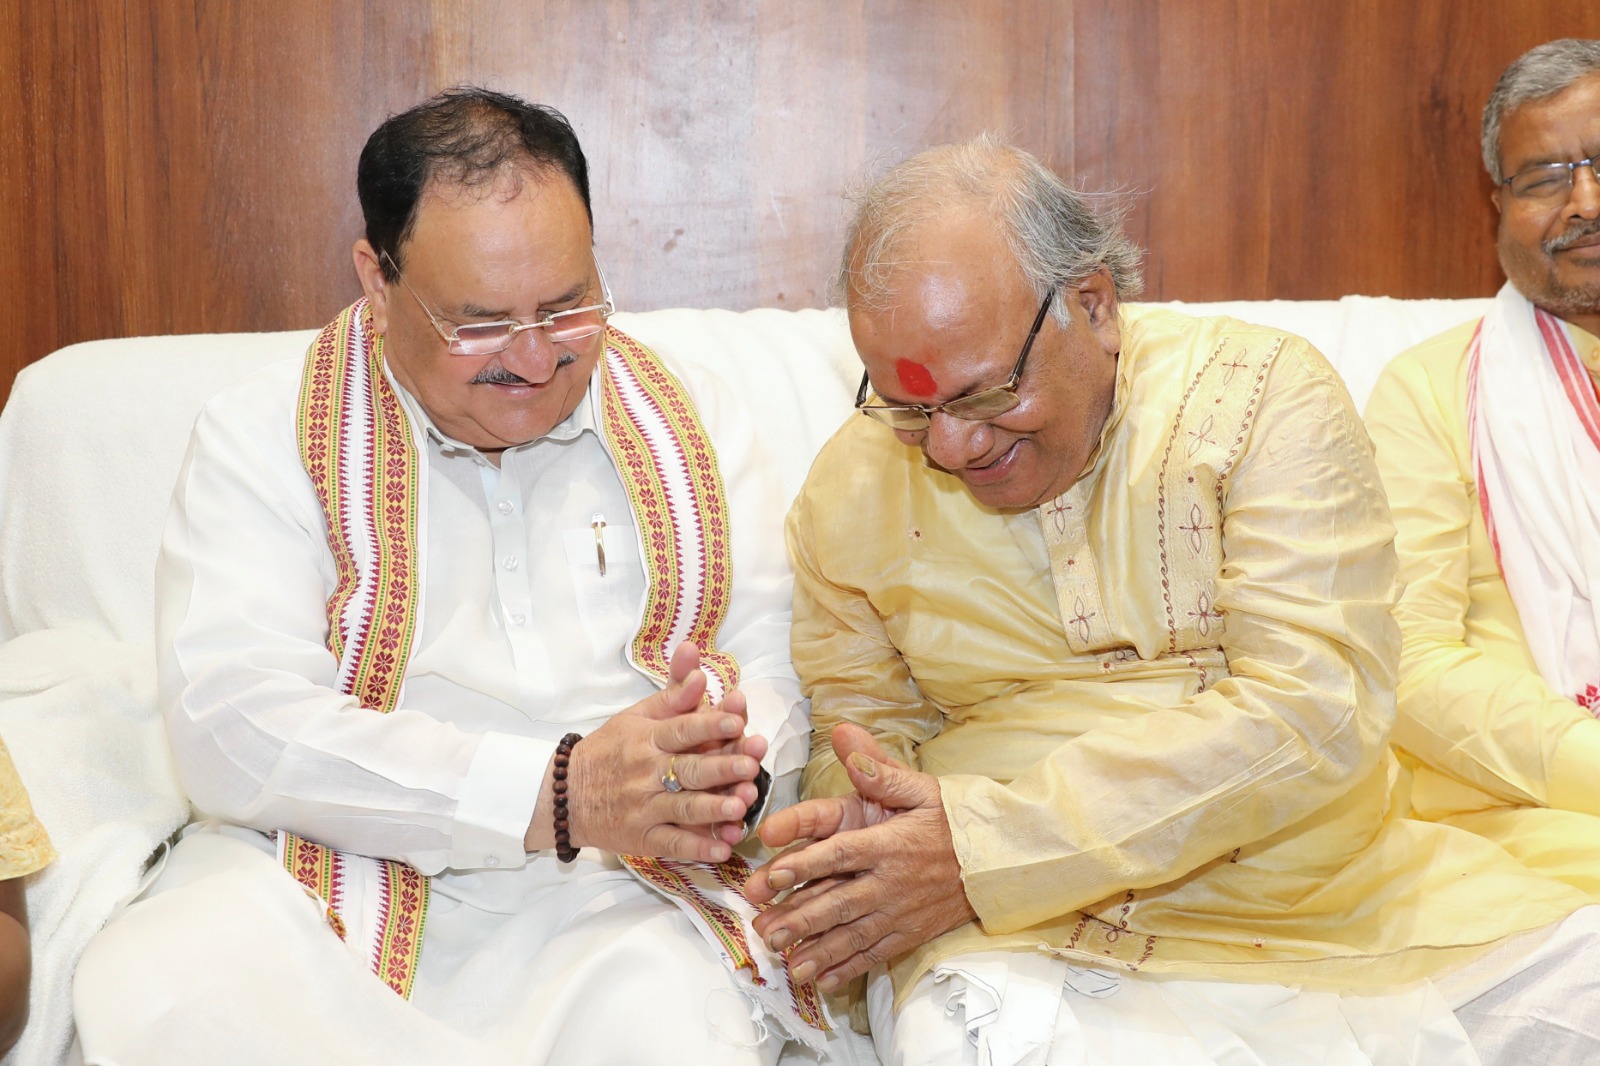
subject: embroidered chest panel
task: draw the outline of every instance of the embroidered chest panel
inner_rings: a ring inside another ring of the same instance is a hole
[[[1037,512],[1048,551],[1059,612],[1070,648],[1077,654],[1099,657],[1108,674],[1139,659],[1120,616],[1118,598],[1129,591],[1106,587],[1097,550],[1103,531],[1115,529],[1131,535],[1135,543],[1119,550],[1135,553],[1135,564],[1158,586],[1165,646],[1150,649],[1160,655],[1189,656],[1190,652],[1220,648],[1227,621],[1217,603],[1217,582],[1223,566],[1223,520],[1228,482],[1245,448],[1259,408],[1265,379],[1281,347],[1282,338],[1257,339],[1225,335],[1189,378],[1178,399],[1159,426],[1123,426],[1120,433],[1162,434],[1151,450],[1153,471],[1136,479],[1153,483],[1153,490],[1131,492],[1126,501],[1137,512],[1114,522],[1092,512],[1106,505],[1105,470],[1118,466],[1120,452],[1114,443],[1099,473],[1082,479]],[[1139,404],[1135,395],[1128,418],[1152,419],[1161,408]],[[1141,573],[1139,588],[1149,589]]]

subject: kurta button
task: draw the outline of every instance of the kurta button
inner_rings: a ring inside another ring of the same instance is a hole
[[[507,515],[511,514],[514,509],[513,504],[509,501],[503,500],[497,504],[497,508],[501,514]]]
[[[499,866],[500,860],[494,855],[485,856],[484,863],[485,867],[493,868]]]
[[[526,620],[526,616],[521,613],[517,613],[510,616],[510,622],[515,626],[522,626]]]
[[[518,568],[519,562],[518,557],[513,555],[505,558],[503,564],[504,569],[508,571],[514,571]]]

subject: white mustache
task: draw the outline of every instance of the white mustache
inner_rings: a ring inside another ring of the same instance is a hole
[[[1600,233],[1600,218],[1582,223],[1575,227],[1545,242],[1543,246],[1547,254],[1553,252],[1566,249],[1579,240],[1595,234]]]
[[[501,366],[495,365],[483,369],[470,380],[468,384],[531,385],[526,379],[512,373]],[[569,353],[564,353],[558,357],[556,366],[557,370],[575,362],[576,357]]]

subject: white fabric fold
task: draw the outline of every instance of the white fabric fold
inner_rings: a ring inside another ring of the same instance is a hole
[[[1090,974],[1044,953],[994,951],[965,954],[934,968],[933,979],[951,986],[944,1010],[952,1019],[959,1012],[968,1042],[976,1048],[979,1066],[1044,1066],[1053,1044],[1063,992],[1073,974]],[[1096,981],[1095,988],[1103,990],[1103,982]],[[1111,977],[1111,987],[1114,991],[1117,981]]]
[[[72,1036],[72,982],[77,962],[90,938],[141,888],[147,864],[160,845],[188,819],[189,805],[177,782],[155,700],[154,666],[149,647],[113,641],[84,626],[27,633],[0,645],[0,729],[38,815],[59,852],[58,860],[28,879],[26,890],[34,957],[28,1026],[6,1062],[37,1064],[64,1062]]]
[[[1554,689],[1592,708],[1600,699],[1600,462],[1600,406],[1591,377],[1574,352],[1566,324],[1534,306],[1508,283],[1497,295],[1468,350],[1468,410],[1472,452],[1484,519],[1539,672]]]

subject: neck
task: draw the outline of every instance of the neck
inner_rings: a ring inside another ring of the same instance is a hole
[[[1546,309],[1552,314],[1566,322],[1586,331],[1593,336],[1600,337],[1600,311],[1581,313],[1565,313],[1558,311]]]

